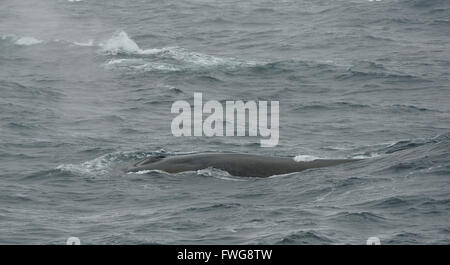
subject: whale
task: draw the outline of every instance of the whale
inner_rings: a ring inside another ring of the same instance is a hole
[[[195,171],[210,168],[214,168],[228,172],[231,176],[246,177],[254,177],[261,178],[290,173],[303,171],[309,169],[328,167],[361,160],[362,159],[318,159],[310,161],[304,161],[296,162],[293,158],[285,157],[278,157],[257,155],[238,153],[197,153],[199,154],[176,155],[172,156],[160,155],[147,158],[135,164],[131,168],[127,168],[127,172],[136,172],[154,170],[163,171],[169,173],[177,173],[189,171]]]

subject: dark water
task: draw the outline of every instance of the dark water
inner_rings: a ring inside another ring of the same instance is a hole
[[[64,244],[68,236],[77,236],[86,244],[364,244],[368,237],[378,236],[383,244],[450,244],[450,2],[446,0],[368,0],[196,1],[71,1],[61,0],[27,1],[1,0],[0,9],[0,244]],[[172,103],[177,100],[193,101],[193,92],[203,92],[205,99],[226,100],[278,100],[280,104],[280,142],[276,148],[261,148],[256,137],[173,137],[170,130]],[[365,161],[264,179],[243,179],[210,169],[173,175],[154,172],[146,174],[125,174],[122,170],[142,158],[160,153],[177,154],[205,151],[236,152],[305,158],[312,156],[326,158],[365,157]]]

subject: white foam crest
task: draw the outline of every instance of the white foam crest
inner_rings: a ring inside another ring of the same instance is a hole
[[[28,46],[42,43],[43,41],[38,39],[34,37],[24,36],[20,37],[15,35],[2,35],[1,38],[2,40],[6,40],[11,42],[16,45],[23,46]]]
[[[172,58],[177,60],[195,64],[197,65],[212,66],[220,65],[224,65],[230,62],[231,61],[223,58],[222,58],[195,52],[191,52],[181,48],[175,47],[171,47],[173,48],[167,48],[166,50],[170,55]]]
[[[304,162],[316,160],[321,158],[318,157],[309,155],[298,155],[294,157],[294,161],[299,162]]]
[[[209,167],[204,169],[198,170],[197,169],[196,174],[200,176],[213,177],[218,179],[236,181],[248,181],[243,179],[242,179],[235,177],[234,177],[226,171],[218,169],[211,167]]]
[[[234,176],[228,176],[230,177],[224,176],[216,175],[212,177],[223,180],[232,181],[248,181],[252,178],[243,179],[239,178],[232,177]]]
[[[142,65],[133,67],[137,70],[148,71],[155,71],[172,72],[181,71],[182,69],[172,64],[163,63],[153,62],[149,62],[151,63],[146,63]]]
[[[360,159],[373,158],[381,156],[381,154],[375,152],[371,152],[367,154],[362,154],[353,156],[352,158],[356,159]]]
[[[114,152],[116,153],[111,153],[103,155],[94,159],[84,162],[80,164],[64,164],[57,166],[56,170],[57,169],[70,172],[77,174],[83,175],[87,175],[91,176],[92,175],[99,176],[108,174],[112,168],[113,164],[121,159],[132,158],[136,157],[136,153],[130,152]]]
[[[56,167],[56,169],[67,171],[77,174],[84,175],[104,175],[108,173],[108,168],[110,164],[105,158],[101,157],[100,157],[93,160],[85,162],[81,164],[63,164]]]
[[[105,64],[110,65],[127,66],[137,65],[141,65],[145,64],[145,61],[142,59],[130,59],[123,58],[119,59],[112,59]]]
[[[227,176],[232,176],[226,171],[222,170],[211,167],[207,167],[209,168],[201,169],[196,171],[197,175],[206,176],[211,177],[216,175]]]
[[[90,47],[94,46],[94,42],[91,38],[91,40],[89,40],[85,42],[73,42],[74,45],[79,46],[86,47]]]
[[[142,51],[139,47],[133,40],[129,38],[126,32],[122,31],[121,31],[105,42],[100,44],[104,52],[116,55],[120,53],[139,53]]]
[[[28,46],[42,43],[44,41],[35,38],[33,37],[21,37],[15,41],[16,46],[17,45],[24,46]]]
[[[132,70],[141,71],[157,71],[170,72],[181,71],[182,69],[175,66],[176,65],[166,63],[158,62],[148,62],[142,59],[129,59],[123,58],[121,59],[113,59],[107,62],[106,65],[107,68],[127,68]]]
[[[83,163],[79,164],[64,164],[57,166],[57,169],[83,175],[104,175],[108,173],[108,169],[110,166],[111,161],[109,160],[104,156],[101,157],[97,158],[96,158],[90,161],[87,161]]]
[[[135,57],[141,55],[140,59],[132,58],[113,59],[105,64],[108,66],[122,67],[138,71],[163,71],[170,72],[188,70],[203,70],[216,67],[223,67],[227,69],[234,69],[242,67],[250,67],[258,64],[255,62],[247,62],[232,58],[225,58],[194,52],[178,47],[169,47],[149,49],[141,49],[137,43],[132,39],[128,35],[125,31],[120,31],[107,40],[98,44],[103,53],[111,55],[134,55]]]
[[[163,57],[168,57],[175,60],[186,63],[190,65],[202,67],[215,67],[219,66],[230,67],[254,66],[258,63],[254,62],[247,62],[232,58],[219,57],[201,53],[189,51],[185,49],[177,47],[169,47],[161,49],[160,50],[159,54]]]
[[[284,177],[297,174],[300,172],[292,172],[288,173],[282,174],[277,174],[269,176],[268,179],[283,177]]]
[[[152,54],[157,53],[161,51],[160,49],[154,49],[142,50],[133,39],[131,39],[125,31],[122,31],[117,33],[112,37],[99,45],[102,48],[103,52],[114,55],[121,54]]]
[[[155,169],[151,170],[143,170],[135,172],[130,172],[126,174],[135,174],[140,175],[152,173],[164,174],[168,174],[167,172],[160,170]]]

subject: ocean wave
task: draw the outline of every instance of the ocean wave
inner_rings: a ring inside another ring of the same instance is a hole
[[[51,98],[52,99],[57,99],[65,95],[59,91],[55,89],[50,89],[44,86],[33,86],[22,84],[18,82],[13,82],[0,80],[0,87],[2,90],[2,97],[7,98],[17,98],[39,100],[43,100],[47,101]],[[23,109],[26,110],[27,108]]]
[[[425,146],[432,146],[433,149],[436,146],[443,150],[448,151],[445,147],[450,145],[450,132],[448,133],[441,134],[434,137],[426,138],[420,138],[408,140],[404,140],[398,141],[380,150],[388,154],[394,153],[400,151],[411,149],[418,147]],[[435,148],[434,151],[438,151]],[[435,153],[437,152],[432,152]]]
[[[450,199],[435,199],[429,198],[428,200],[424,200],[420,205],[420,207],[425,207],[432,210],[441,210],[444,212],[449,210],[450,208]]]
[[[413,80],[420,81],[426,81],[422,78],[413,74],[407,73],[397,70],[389,69],[383,64],[370,61],[361,61],[357,62],[347,69],[345,73],[337,75],[336,79],[340,80],[357,79],[393,79],[399,81],[409,81]]]
[[[391,235],[387,235],[386,238],[383,238],[383,244],[391,245],[398,244],[404,245],[407,244],[422,244],[426,242],[425,237],[420,234],[416,233],[408,232],[400,232]]]
[[[170,59],[174,59],[178,61],[184,62],[195,65],[208,67],[221,66],[237,67],[242,66],[251,66],[256,63],[250,63],[238,60],[231,58],[223,58],[209,55],[195,52],[191,52],[184,49],[176,47],[161,49],[161,57],[163,58],[167,57]]]
[[[79,164],[65,164],[59,165],[56,169],[73,173],[81,175],[104,175],[108,173],[109,173],[110,164],[114,161],[109,158],[105,156],[96,159]]]
[[[136,172],[131,172],[127,174],[134,174],[141,175],[154,173],[158,174],[169,175],[180,176],[191,175],[195,175],[205,177],[211,177],[223,180],[232,181],[247,181],[250,179],[248,178],[243,178],[235,176],[232,176],[231,174],[224,170],[218,169],[211,167],[194,171],[185,171],[177,173],[169,173],[162,170],[158,170],[154,169],[150,170],[143,170]]]
[[[135,41],[130,38],[126,32],[120,31],[112,37],[104,42],[101,42],[99,45],[104,53],[113,55],[124,54],[152,54],[156,53],[160,51],[160,49],[155,49],[143,50],[139,47]]]
[[[377,152],[365,152],[367,153],[360,154],[356,154],[351,157],[351,158],[356,159],[362,159],[375,158],[381,156],[381,154]]]
[[[309,155],[298,155],[294,157],[293,160],[297,162],[304,162],[316,160],[321,158],[315,156]]]
[[[241,207],[242,205],[238,203],[216,203],[214,204],[209,205],[205,206],[191,207],[186,208],[185,211],[201,212],[206,212],[219,210],[220,211],[228,209],[235,209]]]
[[[362,110],[367,108],[367,111],[374,110],[380,112],[393,113],[397,113],[401,112],[405,113],[426,112],[433,112],[442,113],[440,110],[428,108],[420,106],[413,105],[399,104],[388,105],[368,104],[362,104],[350,102],[342,101],[334,102],[315,101],[311,102],[307,102],[300,105],[296,104],[291,107],[295,111],[301,112],[314,111],[315,113],[318,111],[347,111],[352,112],[358,109]]]
[[[394,196],[390,197],[374,200],[368,202],[356,203],[358,204],[353,204],[353,206],[364,207],[368,209],[390,209],[397,208],[410,207],[422,199],[422,198],[414,196]]]
[[[237,72],[240,74],[255,75],[253,74],[262,75],[284,75],[288,79],[294,81],[304,82],[305,78],[311,78],[315,77],[320,78],[324,78],[324,75],[330,75],[330,73],[344,73],[351,65],[339,61],[329,60],[313,60],[291,59],[286,60],[274,61],[266,62],[262,61],[262,62],[251,64],[250,67],[244,68],[245,72],[241,73],[243,71]]]
[[[450,19],[438,19],[434,20],[431,24],[432,25],[441,25],[446,26],[450,25]]]
[[[418,8],[425,8],[438,6],[443,5],[448,5],[448,0],[406,0],[402,2],[406,4],[407,5],[412,6]]]
[[[395,79],[399,81],[403,81],[407,82],[418,78],[412,75],[396,73],[378,72],[366,71],[362,70],[350,69],[349,68],[348,73],[338,76],[337,79],[352,79],[356,78],[358,79],[362,78],[367,79],[379,79],[377,78],[386,79]]]
[[[413,105],[397,104],[393,104],[395,105],[390,106],[390,110],[392,110],[392,112],[440,112],[439,110],[431,109],[423,107],[421,107]]]
[[[378,223],[386,221],[386,218],[383,217],[370,212],[362,211],[364,212],[340,212],[329,216],[329,218],[337,222],[343,222],[351,224],[352,223],[362,223],[366,224],[373,223]]]
[[[90,40],[82,42],[75,41],[71,43],[75,45],[76,45],[76,46],[89,47],[95,46],[94,40],[90,39]]]
[[[109,61],[105,65],[107,69],[118,69],[131,70],[135,72],[145,72],[152,71],[159,72],[157,71],[164,72],[178,72],[184,69],[173,64],[166,63],[160,62],[148,62],[142,59],[113,59]]]
[[[24,46],[28,46],[42,43],[44,41],[35,38],[33,37],[19,37],[15,42],[16,45]]]
[[[446,133],[435,137],[399,141],[386,147],[382,148],[378,151],[387,155],[380,159],[381,164],[377,168],[376,172],[386,174],[401,174],[402,171],[408,177],[422,176],[424,175],[431,176],[448,175],[450,166],[449,154],[450,146],[450,133]]]
[[[354,109],[359,108],[371,108],[371,106],[370,105],[354,103],[350,102],[339,101],[337,102],[322,102],[317,101],[307,104],[303,104],[300,106],[295,107],[292,109],[296,111],[311,110],[315,110],[313,111],[322,110],[340,110],[347,109],[350,111],[354,111]]]
[[[313,245],[322,244],[332,244],[333,242],[331,239],[323,235],[316,231],[301,231],[289,234],[274,244],[280,244],[285,245],[294,244],[298,245],[299,244],[315,244]]]
[[[196,171],[197,175],[204,176],[212,177],[213,176],[219,175],[227,177],[228,177],[232,176],[226,171],[210,167],[207,168],[199,170]]]
[[[156,169],[152,170],[143,170],[135,172],[130,172],[126,174],[131,174],[142,175],[154,173],[161,174],[169,174],[166,172],[161,170],[157,170]]]
[[[13,44],[20,46],[29,46],[43,43],[45,41],[29,36],[24,36],[8,35],[4,35],[0,37],[2,41],[8,41]]]
[[[29,36],[18,36],[14,34],[8,34],[0,36],[0,41],[5,41],[11,44],[19,46],[31,46],[41,44],[57,44],[73,46],[86,47],[92,47],[101,45],[93,39],[82,40],[78,41],[74,40],[59,39],[59,38],[55,39],[43,40],[35,37]]]
[[[117,33],[111,38],[99,44],[101,48],[102,53],[113,56],[120,56],[120,58],[114,58],[109,60],[105,65],[109,68],[127,69],[137,71],[156,71],[173,72],[191,70],[198,71],[219,68],[223,68],[229,70],[238,69],[241,67],[250,67],[256,64],[255,62],[248,62],[232,58],[224,58],[196,52],[191,51],[178,47],[169,47],[149,49],[141,49],[137,43],[128,36],[126,32],[122,31]]]
[[[186,171],[172,174],[162,170],[153,169],[151,170],[143,170],[135,172],[130,172],[126,174],[139,175],[144,175],[153,173],[165,175],[183,176],[187,174],[187,175],[194,174],[200,176],[207,177],[211,177],[223,180],[234,181],[248,181],[248,179],[245,179],[237,177],[231,175],[226,171],[210,167],[208,168],[207,168],[195,171]]]
[[[250,179],[246,179],[235,176],[233,176],[229,173],[227,171],[210,167],[209,168],[198,170],[196,172],[197,175],[201,176],[212,177],[223,180],[234,181],[247,181]]]
[[[115,152],[113,153],[106,154],[88,161],[77,164],[61,164],[56,167],[57,170],[66,171],[77,175],[88,176],[101,176],[109,174],[113,170],[115,169],[115,163],[135,160],[139,160],[152,155],[152,153],[123,152]]]
[[[418,139],[414,140],[405,140],[399,141],[387,147],[382,151],[387,154],[391,154],[400,151],[413,148],[424,145],[428,142],[426,139]]]

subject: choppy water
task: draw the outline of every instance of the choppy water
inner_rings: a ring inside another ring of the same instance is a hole
[[[450,74],[450,2],[446,0],[337,0],[240,1],[236,0],[127,1],[1,0],[0,9],[0,244],[64,244],[68,236],[78,236],[84,244],[363,244],[369,236],[378,236],[384,244],[450,244]],[[280,144],[275,148],[259,148],[259,138],[172,137],[170,105],[180,99],[192,101],[194,92],[202,92],[208,100],[280,100]],[[142,158],[163,152],[174,154],[206,151],[237,152],[306,158],[311,156],[327,158],[366,157],[362,162],[263,179],[239,179],[211,169],[172,175],[163,173],[125,174],[122,170]]]

